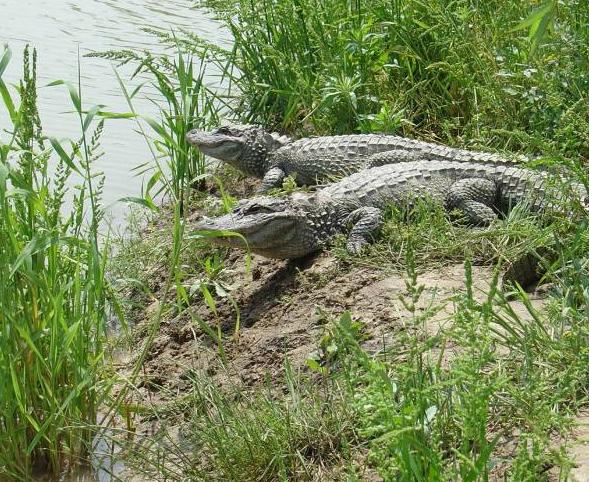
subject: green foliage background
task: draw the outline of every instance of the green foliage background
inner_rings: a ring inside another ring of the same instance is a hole
[[[543,4],[529,2],[458,0],[449,2],[441,0],[295,0],[204,0],[198,4],[207,7],[223,21],[235,38],[234,50],[224,52],[211,48],[207,54],[221,63],[241,93],[237,107],[244,119],[284,129],[322,134],[381,131],[433,138],[453,144],[487,145],[500,149],[587,156],[589,152],[587,95],[589,91],[589,10],[583,1],[550,2]],[[193,48],[202,49],[206,42],[193,36],[188,39]]]

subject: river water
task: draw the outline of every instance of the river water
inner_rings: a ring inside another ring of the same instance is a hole
[[[80,53],[82,92],[85,108],[98,104],[106,105],[106,110],[117,112],[129,112],[110,61],[82,56],[88,52],[115,49],[145,49],[157,52],[164,51],[153,36],[142,31],[141,27],[151,27],[168,31],[182,28],[191,31],[220,46],[229,46],[230,34],[224,30],[204,11],[195,9],[192,0],[0,0],[0,44],[8,43],[13,52],[13,59],[3,77],[6,83],[17,82],[22,72],[21,53],[27,42],[38,49],[39,108],[46,135],[60,138],[75,137],[80,132],[79,120],[71,112],[73,108],[65,86],[45,87],[49,82],[58,79],[68,80],[77,84],[78,68],[78,49]],[[97,168],[106,174],[104,201],[115,224],[121,224],[129,207],[117,200],[122,197],[139,195],[142,180],[132,172],[132,168],[152,159],[144,139],[135,132],[135,122],[128,120],[112,120],[107,122],[102,139],[102,147],[105,154],[97,163]],[[146,88],[146,95],[138,96],[134,102],[137,113],[154,116],[158,112],[148,97],[155,97],[154,92]],[[4,107],[0,103],[0,131],[10,125]],[[130,91],[145,79],[127,81]],[[120,71],[126,81],[129,77],[131,68],[124,68]],[[215,88],[218,79],[211,75],[206,82]]]

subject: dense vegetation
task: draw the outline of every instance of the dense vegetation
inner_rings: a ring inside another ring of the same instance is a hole
[[[589,13],[584,3],[579,1],[547,2],[539,8],[525,2],[460,0],[454,1],[364,0],[230,1],[205,0],[202,4],[211,8],[230,29],[236,41],[232,52],[209,52],[220,61],[227,59],[224,68],[242,94],[236,108],[246,119],[291,130],[324,133],[395,131],[414,136],[436,138],[447,143],[469,145],[483,144],[501,149],[522,150],[532,153],[588,154],[587,95],[589,88]]]
[[[551,442],[569,428],[571,417],[586,404],[589,373],[589,293],[587,224],[556,218],[547,223],[519,210],[482,233],[451,223],[437,206],[418,206],[412,214],[389,212],[381,240],[360,257],[349,257],[337,242],[332,251],[341,272],[353,274],[356,265],[405,273],[408,294],[401,301],[408,314],[403,329],[384,353],[368,354],[363,348],[363,323],[344,314],[327,322],[317,357],[307,360],[307,371],[299,375],[286,363],[283,393],[275,387],[216,387],[204,373],[191,373],[184,396],[162,405],[148,403],[138,395],[142,373],[163,321],[186,320],[195,337],[211,340],[222,363],[229,363],[224,348],[239,338],[239,310],[225,284],[235,266],[225,250],[211,248],[188,229],[191,210],[212,214],[230,209],[239,184],[233,171],[206,172],[203,158],[186,145],[185,131],[215,125],[220,117],[259,123],[296,134],[390,132],[463,146],[540,155],[544,165],[565,166],[587,184],[584,166],[589,155],[589,13],[582,1],[550,2],[534,6],[509,1],[376,0],[204,0],[198,3],[216,15],[235,37],[233,50],[222,50],[191,32],[153,33],[178,51],[173,57],[126,51],[97,54],[138,67],[163,95],[160,120],[142,119],[133,106],[134,93],[120,79],[130,112],[117,115],[82,106],[80,89],[68,84],[82,131],[69,150],[43,137],[35,107],[34,63],[25,55],[25,74],[17,107],[0,78],[0,92],[13,124],[0,144],[0,475],[26,480],[35,469],[56,474],[84,456],[95,433],[98,407],[115,416],[109,422],[127,427],[117,443],[132,441],[138,414],[159,422],[158,436],[124,453],[131,468],[159,480],[319,480],[321,476],[360,481],[368,470],[387,480],[546,480],[549,467],[564,481],[572,463]],[[143,193],[129,193],[128,200],[159,214],[150,230],[119,243],[117,257],[109,262],[110,276],[130,317],[142,321],[133,337],[133,365],[123,378],[109,370],[105,332],[109,304],[123,317],[106,276],[107,248],[99,249],[100,188],[90,166],[98,151],[102,120],[90,130],[94,118],[125,117],[134,120],[154,155]],[[552,252],[545,280],[553,284],[544,311],[538,312],[521,290],[503,294],[494,278],[483,301],[473,295],[472,262],[501,263],[524,253]],[[424,292],[417,271],[450,262],[465,262],[465,293],[422,309]],[[68,178],[75,170],[83,184],[75,194],[71,217],[60,215]],[[453,304],[450,328],[432,334],[427,325],[444,304]],[[206,86],[206,71],[221,75],[230,91]],[[185,427],[181,444],[169,433],[167,414]],[[235,318],[222,320],[219,305],[231,304]],[[514,312],[508,297],[522,301],[527,313]],[[192,308],[197,304],[207,306],[211,316],[205,319]],[[170,204],[164,209],[156,206],[156,196],[163,193]],[[505,453],[501,445],[515,439],[515,453]],[[6,50],[0,58],[0,77],[10,57]],[[202,192],[204,187],[220,193],[220,202]],[[56,174],[48,167],[51,159],[57,160]],[[459,354],[446,358],[449,345]]]

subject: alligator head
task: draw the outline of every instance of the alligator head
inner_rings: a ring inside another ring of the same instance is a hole
[[[303,199],[296,200],[292,197],[280,198],[260,196],[241,201],[230,213],[213,219],[204,219],[196,226],[196,230],[203,230],[215,235],[209,240],[215,244],[234,247],[246,248],[245,239],[247,246],[252,252],[271,258],[283,259],[300,257],[319,249],[312,212],[313,208],[309,202]]]
[[[205,154],[230,164],[249,175],[261,178],[265,176],[268,166],[268,157],[271,152],[289,143],[290,139],[275,133],[269,133],[262,127],[250,125],[242,126],[224,126],[210,132],[193,130],[187,133],[187,141]]]

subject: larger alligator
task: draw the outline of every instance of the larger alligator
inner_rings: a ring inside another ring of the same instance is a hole
[[[512,163],[512,161],[499,155],[453,148],[431,143],[390,135],[364,134],[306,138],[293,141],[289,138],[275,133],[270,133],[261,127],[249,126],[221,127],[211,132],[190,131],[187,135],[187,141],[205,154],[230,164],[249,175],[263,179],[259,192],[265,192],[275,187],[281,187],[284,177],[294,174],[298,185],[313,185],[333,181],[364,169],[391,163],[417,161],[422,159],[467,162]]]
[[[441,202],[449,209],[457,208],[463,211],[468,221],[476,225],[487,225],[515,205],[525,200],[532,211],[564,208],[565,213],[573,211],[563,190],[555,186],[547,174],[507,165],[428,160],[385,165],[359,172],[313,193],[295,193],[285,197],[257,196],[240,202],[231,213],[212,219],[205,219],[196,228],[213,232],[220,236],[212,239],[215,244],[244,247],[244,238],[251,251],[272,258],[296,258],[322,249],[335,234],[347,233],[347,249],[354,254],[372,240],[383,221],[383,210],[388,206],[409,204],[420,198],[429,198]],[[583,185],[571,183],[572,199],[578,199],[587,210],[587,193]]]

